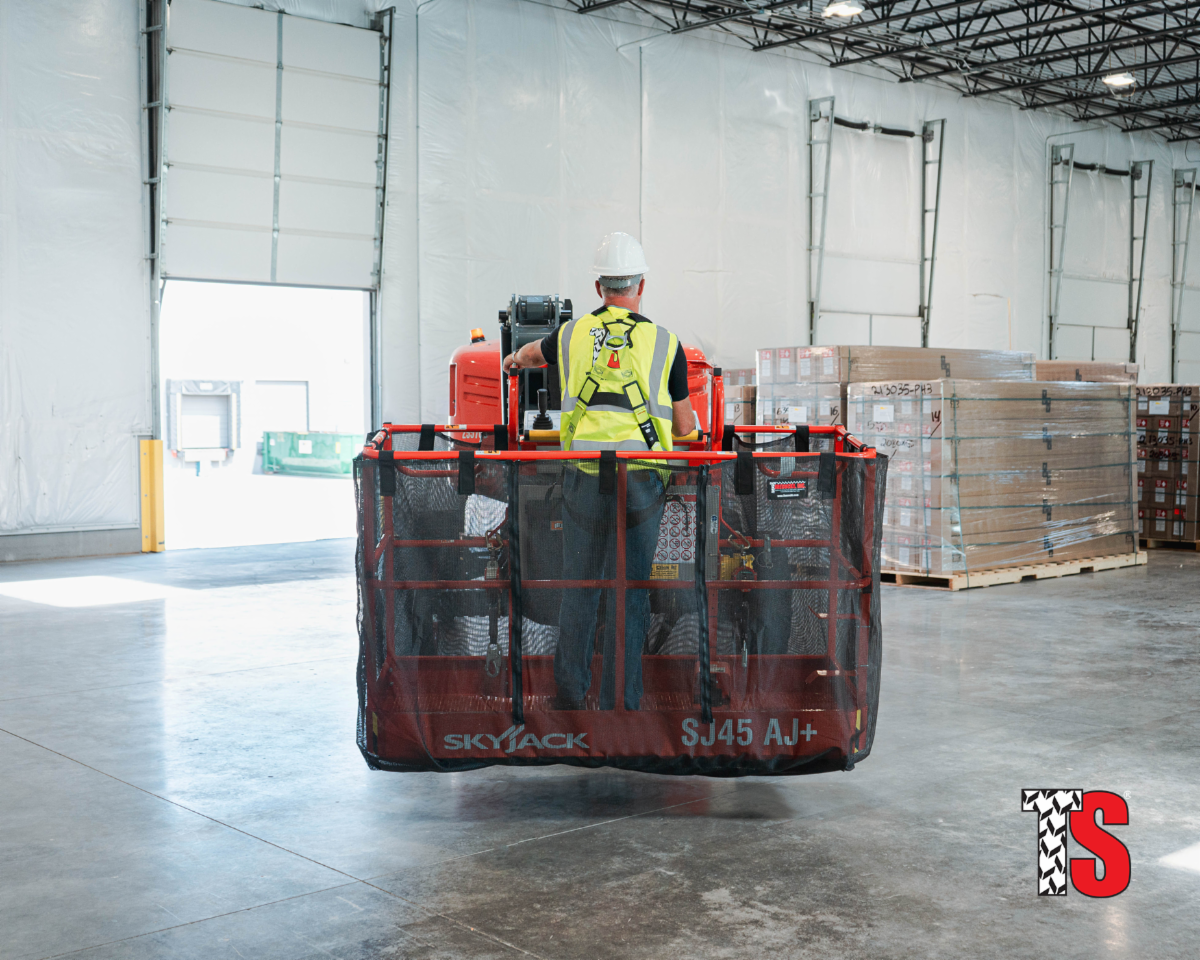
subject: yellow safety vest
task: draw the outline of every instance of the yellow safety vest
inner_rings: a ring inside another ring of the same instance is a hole
[[[672,450],[672,403],[668,387],[669,373],[679,346],[677,336],[648,321],[631,321],[628,309],[611,306],[569,322],[558,337],[558,365],[562,388],[560,437],[563,450]]]

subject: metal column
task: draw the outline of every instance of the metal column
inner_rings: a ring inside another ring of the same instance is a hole
[[[374,259],[372,273],[373,286],[369,293],[370,326],[369,347],[370,405],[369,413],[372,431],[383,423],[381,387],[382,375],[380,358],[381,346],[382,259],[387,207],[387,171],[390,125],[390,91],[393,31],[395,8],[391,7],[377,14],[373,25],[380,33],[379,97],[376,170],[376,203],[374,233]]]
[[[159,346],[159,324],[163,281],[160,276],[163,145],[165,130],[165,90],[167,0],[144,0],[140,5],[139,69],[142,98],[141,111],[144,223],[146,240],[145,253],[149,276],[150,314],[150,359],[151,435],[154,440],[162,438],[162,415],[160,397]]]
[[[1182,332],[1182,306],[1186,275],[1191,223],[1195,197],[1197,168],[1187,168],[1174,170],[1173,182],[1172,289],[1171,312],[1171,336],[1170,375],[1172,383],[1178,382],[1179,339]]]
[[[834,97],[809,100],[808,131],[808,151],[809,155],[808,188],[809,239],[808,248],[808,298],[809,316],[808,345],[815,345],[820,306],[820,296],[824,254],[831,160],[831,146],[834,123]]]
[[[1073,167],[1074,144],[1052,145],[1049,172],[1049,235],[1048,240],[1049,262],[1048,317],[1048,359],[1056,359],[1056,326],[1059,314],[1059,303],[1063,270],[1066,231]]]
[[[919,314],[921,322],[921,347],[929,347],[930,312],[932,297],[937,238],[945,119],[924,122],[922,130],[922,192],[920,299]]]
[[[1137,363],[1137,340],[1146,251],[1145,241],[1148,227],[1150,205],[1149,200],[1154,160],[1133,161],[1130,166],[1130,275],[1128,293],[1128,326],[1130,343],[1129,363]],[[1139,204],[1141,204],[1141,215],[1139,216]]]

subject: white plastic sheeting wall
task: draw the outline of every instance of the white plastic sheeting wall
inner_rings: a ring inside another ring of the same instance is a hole
[[[1199,165],[1184,150],[1102,128],[1091,131],[1060,117],[807,63],[801,54],[754,54],[710,31],[663,38],[645,25],[618,22],[618,8],[592,17],[525,0],[424,0],[397,4],[381,350],[384,414],[395,419],[433,418],[445,410],[448,356],[476,324],[489,328],[512,292],[557,292],[592,307],[589,255],[600,233],[617,228],[641,234],[652,266],[645,310],[728,365],[749,365],[755,345],[801,343],[806,329],[806,102],[836,94],[838,115],[913,128],[925,119],[947,118],[940,243],[931,338],[934,345],[1045,349],[1047,142],[1074,142],[1079,161],[1119,167],[1134,159],[1155,159],[1140,356],[1147,382],[1167,378],[1170,259],[1170,168]],[[0,533],[122,527],[137,523],[136,436],[150,432],[148,291],[140,162],[137,4],[125,0],[50,0],[0,4],[0,225]],[[917,178],[886,157],[911,145],[839,129],[831,204],[830,250],[887,262],[913,259]],[[1125,231],[1118,197],[1086,228],[1087,193],[1123,189],[1077,170],[1068,247],[1072,273],[1111,280],[1125,277]],[[871,308],[900,318],[914,312],[911,280],[875,290],[864,265],[839,282],[827,273],[823,341],[865,339],[858,313],[869,295]],[[254,6],[363,27],[371,22],[371,0],[241,0]],[[1200,329],[1200,285],[1194,281],[1183,303],[1193,329]],[[1124,286],[1098,283],[1104,312],[1124,304]],[[909,320],[895,319],[876,341],[906,342]]]
[[[166,87],[169,107],[165,136],[164,217],[161,269],[164,276],[365,288],[373,285],[379,85],[379,32],[204,0],[175,0],[170,7]]]
[[[36,3],[0,3],[0,534],[111,529],[138,524],[138,434],[150,434],[149,301],[142,204],[137,4],[124,0],[48,0]]]
[[[794,54],[761,54],[704,30],[669,38],[644,25],[593,16],[521,0],[427,0],[398,6],[383,297],[383,414],[394,419],[434,419],[445,413],[448,358],[474,325],[493,332],[496,313],[514,292],[572,296],[578,312],[594,306],[590,254],[602,232],[621,229],[642,237],[651,266],[643,311],[727,366],[751,366],[755,346],[801,344],[807,335],[807,100],[834,94],[838,116],[916,130],[926,120],[947,119],[931,343],[939,346],[1046,350],[1046,165],[1050,143],[1075,142],[1078,161],[1124,167],[1132,160],[1155,159],[1139,357],[1146,381],[1166,379],[1170,298],[1170,169],[1187,161],[1161,140],[1136,139],[1108,127],[1091,131],[1058,116],[960,96],[952,91],[826,68]],[[835,132],[820,342],[917,343],[920,177],[919,142],[839,128]],[[1064,285],[1063,306],[1077,320],[1124,326],[1125,285],[1127,266],[1128,180],[1075,171],[1067,266],[1085,292]],[[1097,337],[1100,358],[1127,359],[1123,329]]]

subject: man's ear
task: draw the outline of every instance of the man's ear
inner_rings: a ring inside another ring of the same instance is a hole
[[[644,277],[639,283],[637,294],[640,297],[643,293],[645,282]]]
[[[599,280],[595,280],[595,288],[597,295],[603,299],[603,295],[601,291]]]

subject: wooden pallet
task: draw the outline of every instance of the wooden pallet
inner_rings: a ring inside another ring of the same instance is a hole
[[[1143,538],[1139,542],[1143,548],[1152,549],[1159,549],[1161,548],[1200,551],[1200,541],[1163,540]]]
[[[886,583],[955,591],[971,588],[1014,583],[1122,568],[1146,564],[1149,556],[1144,552],[1140,552],[1093,558],[979,570],[970,573],[938,574],[926,575],[887,569],[881,570],[881,582]]]

